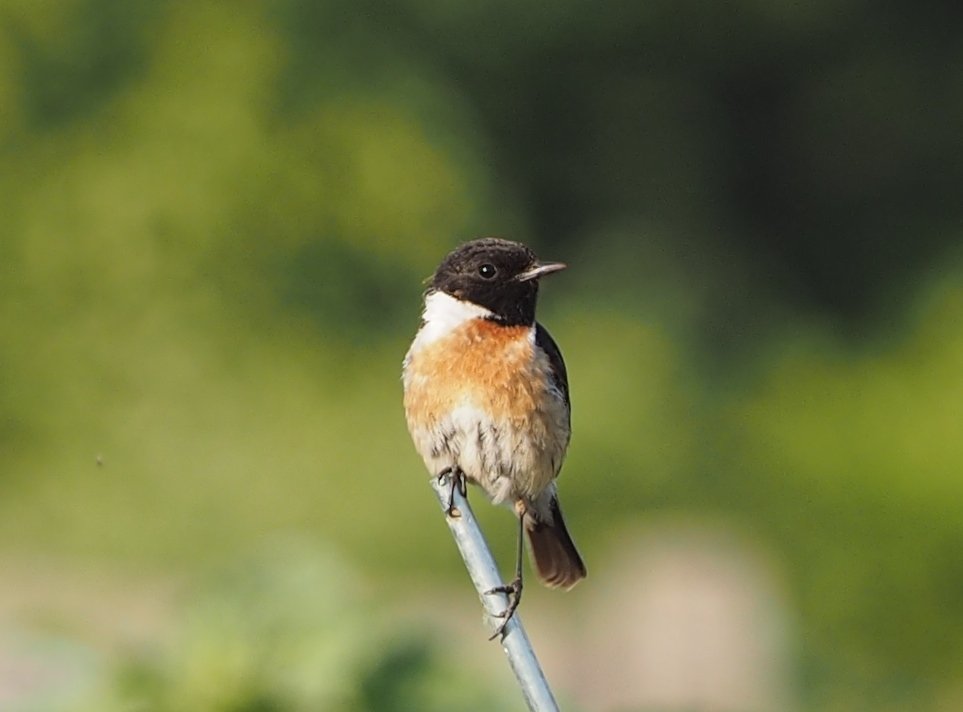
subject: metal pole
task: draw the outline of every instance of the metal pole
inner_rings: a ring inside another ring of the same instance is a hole
[[[504,584],[496,563],[467,501],[455,486],[453,496],[454,511],[446,519],[485,610],[487,622],[493,631],[501,621],[496,615],[507,609],[508,599],[504,593],[489,594],[485,592]],[[560,712],[556,702],[520,620],[517,611],[505,628],[501,644],[531,712]],[[447,509],[452,487],[451,477],[433,478],[431,482],[443,510]]]

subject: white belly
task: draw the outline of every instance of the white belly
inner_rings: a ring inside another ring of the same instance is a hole
[[[552,436],[545,422],[520,424],[509,421],[497,423],[481,409],[469,402],[465,402],[438,418],[432,427],[416,427],[412,429],[412,436],[418,451],[433,475],[449,468],[459,467],[469,480],[479,485],[495,503],[510,503],[521,498],[529,500],[538,496],[555,478],[561,466],[567,442]],[[543,421],[536,413],[535,420]]]

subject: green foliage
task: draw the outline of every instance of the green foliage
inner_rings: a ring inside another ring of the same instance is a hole
[[[963,459],[960,439],[952,435],[963,421],[963,383],[957,366],[963,351],[963,300],[959,287],[951,286],[927,300],[916,335],[899,347],[854,354],[826,347],[814,353],[811,339],[792,339],[752,398],[731,409],[727,419],[742,432],[737,456],[750,466],[748,477],[728,482],[737,489],[731,506],[757,508],[757,519],[792,555],[797,600],[805,614],[813,617],[813,656],[831,658],[860,678],[904,680],[909,688],[963,655],[963,580],[954,544],[963,534],[963,484],[954,475]]]
[[[338,560],[322,551],[290,542],[276,542],[215,577],[190,599],[173,641],[157,650],[125,659],[89,708],[102,711],[134,709],[155,712],[191,709],[215,712],[299,712],[311,710],[358,712],[459,711],[518,709],[521,702],[493,695],[485,680],[465,674],[443,658],[441,646],[420,634],[404,630],[391,616],[374,608],[360,581]]]

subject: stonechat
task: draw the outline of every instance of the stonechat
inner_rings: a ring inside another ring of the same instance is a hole
[[[417,450],[433,476],[447,477],[464,492],[466,481],[479,486],[493,503],[511,507],[520,520],[515,580],[501,590],[511,595],[499,635],[519,604],[522,588],[522,550],[525,537],[537,577],[548,587],[569,589],[586,576],[586,568],[565,526],[555,485],[570,439],[570,400],[566,368],[558,346],[545,328],[535,320],[539,279],[566,268],[561,262],[542,262],[525,245],[493,237],[469,241],[448,254],[434,273],[425,296],[421,325],[405,358],[403,368],[404,404],[408,427]]]

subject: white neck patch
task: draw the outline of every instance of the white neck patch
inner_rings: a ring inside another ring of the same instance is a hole
[[[468,321],[490,317],[493,313],[485,308],[466,301],[460,300],[443,292],[436,291],[428,294],[425,300],[425,305],[422,317],[424,322],[412,347],[413,350],[424,347],[448,335],[455,329]]]

